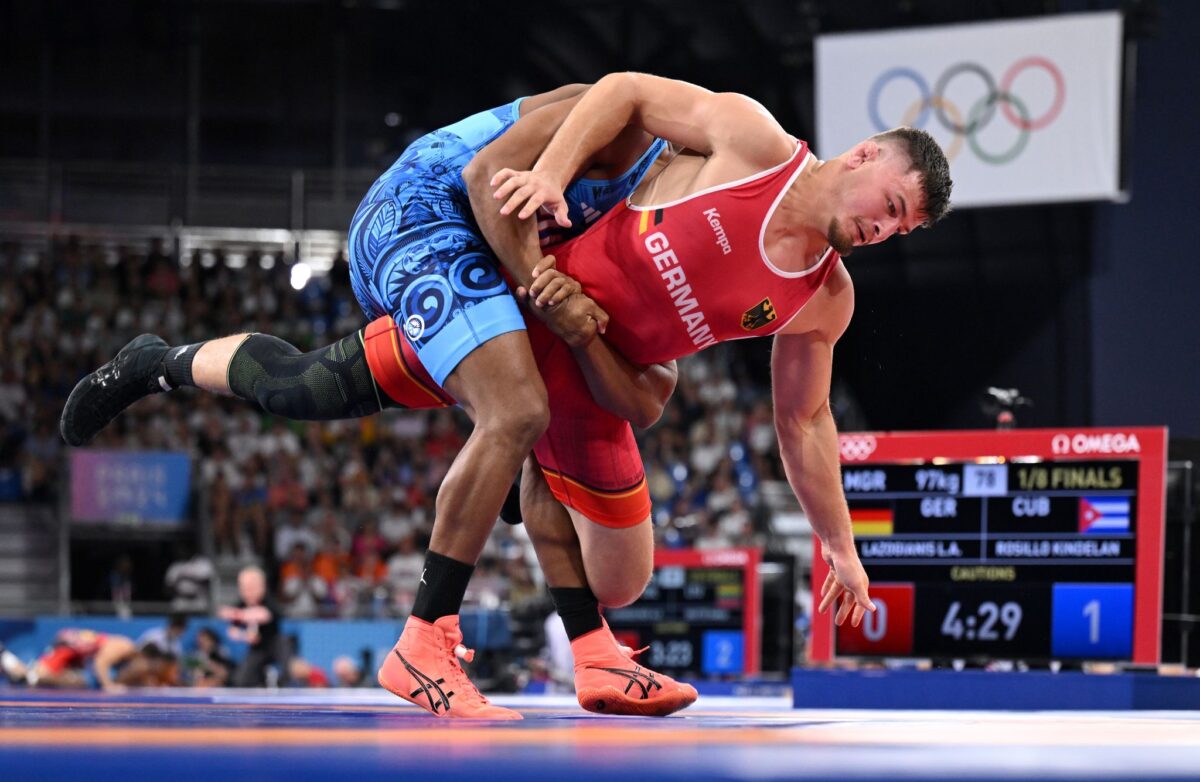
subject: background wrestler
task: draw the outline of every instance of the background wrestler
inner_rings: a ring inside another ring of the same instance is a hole
[[[106,692],[122,692],[128,684],[139,685],[143,679],[132,674],[154,669],[159,671],[162,666],[147,659],[137,660],[140,656],[135,643],[130,639],[121,635],[98,633],[90,630],[67,628],[58,632],[52,648],[27,667],[17,662],[5,670],[13,680],[23,680],[31,686],[60,689],[86,689],[89,685],[84,669],[90,664],[95,682]],[[119,671],[136,661],[130,675],[124,682],[114,676],[114,668]]]

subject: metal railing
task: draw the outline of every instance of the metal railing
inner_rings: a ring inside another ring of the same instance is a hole
[[[96,225],[219,226],[238,228],[270,228],[298,231],[316,230],[345,231],[359,201],[380,172],[363,169],[346,170],[252,167],[159,165],[138,163],[60,162],[41,160],[0,159],[0,222]]]

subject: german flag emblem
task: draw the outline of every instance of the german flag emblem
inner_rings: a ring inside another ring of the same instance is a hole
[[[650,226],[650,221],[653,217],[653,225],[658,226],[664,219],[663,209],[657,209],[652,212],[648,211],[643,211],[639,220],[638,229],[638,234],[641,235],[647,231]]]
[[[742,328],[747,331],[754,331],[775,320],[778,315],[769,297],[743,313],[741,324]]]

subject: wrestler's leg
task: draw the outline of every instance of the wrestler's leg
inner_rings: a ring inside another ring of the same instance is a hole
[[[513,331],[494,338],[472,351],[447,378],[443,387],[469,411],[475,426],[471,435],[456,457],[438,492],[434,529],[428,550],[472,565],[478,558],[522,463],[549,424],[549,411],[546,393],[524,331]]]
[[[631,604],[640,597],[652,577],[654,543],[652,523],[649,517],[631,527],[611,528],[594,522],[575,509],[567,508],[580,541],[581,553],[588,579],[601,604],[605,606],[620,607]]]
[[[550,492],[536,459],[531,456],[526,460],[521,474],[520,497],[521,516],[548,586],[552,589],[588,587],[588,583],[579,539],[566,509]],[[596,627],[600,623],[597,614]]]
[[[200,345],[194,356],[191,371],[195,386],[204,390],[221,394],[232,395],[229,384],[230,366],[234,356],[252,334],[242,333],[206,342]]]
[[[399,640],[380,668],[376,678],[387,690],[440,716],[514,719],[520,714],[490,704],[469,681],[452,657],[462,640],[458,616],[471,574],[524,458],[544,432],[549,420],[547,394],[538,371],[519,310],[492,254],[467,220],[420,221],[425,210],[447,218],[447,204],[417,188],[398,209],[388,201],[361,207],[351,232],[352,280],[361,292],[359,301],[391,317],[394,325],[386,334],[368,336],[372,367],[381,354],[393,355],[390,365],[412,374],[418,364],[430,380],[430,391],[458,401],[474,422],[474,429],[454,460],[437,494],[433,531],[410,615]],[[451,681],[454,699],[428,682]]]
[[[60,427],[66,442],[77,445],[88,442],[121,411],[148,394],[189,386],[220,394],[231,394],[255,403],[268,412],[297,420],[333,420],[366,416],[397,404],[380,391],[373,379],[364,348],[364,329],[322,348],[304,353],[279,338],[263,334],[240,334],[185,346],[170,346],[152,335],[142,335],[129,344],[112,360],[79,382],[64,407]]]
[[[524,331],[512,331],[492,338],[470,352],[444,382],[445,389],[467,409],[476,427],[452,466],[439,491],[431,552],[472,565],[479,555],[522,460],[545,429],[549,419],[546,394]],[[330,346],[304,354],[277,338],[260,334],[237,335],[203,343],[194,352],[189,372],[174,379],[217,393],[231,393],[255,402],[267,411],[293,419],[328,420],[369,415],[393,404],[387,393],[381,393],[364,349],[363,330]]]
[[[416,615],[429,621],[458,612],[466,583],[524,457],[544,431],[549,420],[547,397],[524,331],[508,331],[471,348],[444,381],[443,387],[469,411],[476,427],[455,460],[438,493],[436,517],[430,551],[453,562],[435,559],[425,581],[432,587],[432,579],[445,581],[445,589],[431,588],[425,600],[419,592]],[[374,380],[362,330],[327,347],[304,353],[272,335],[241,334],[192,345],[156,348],[165,354],[152,364],[162,369],[162,387],[192,386],[218,393],[230,393],[258,404],[267,412],[298,420],[333,420],[371,415],[392,404]],[[124,407],[104,411],[104,402],[126,402],[107,393],[113,378],[99,384],[88,377],[77,388],[63,413],[64,432],[73,431],[67,422],[106,416],[105,423]],[[154,367],[147,366],[141,375],[131,376],[128,367],[117,381],[152,387]],[[91,440],[90,436],[75,434],[68,441]]]
[[[521,718],[517,712],[493,705],[481,695],[454,661],[454,652],[462,648],[458,612],[475,565],[523,459],[548,424],[547,399],[524,331],[511,331],[492,338],[470,351],[442,383],[475,422],[473,432],[454,460],[438,491],[433,531],[411,613],[399,640],[376,674],[381,686],[437,715],[503,719]],[[455,700],[428,682],[450,682]]]
[[[570,641],[575,661],[575,684],[578,701],[585,709],[601,713],[664,716],[690,705],[697,698],[695,689],[633,662],[634,652],[618,643],[601,617],[599,595],[611,598],[613,607],[630,603],[643,591],[651,573],[653,540],[648,534],[649,522],[599,535],[583,526],[600,527],[573,509],[567,509],[553,496],[535,460],[530,458],[522,475],[521,504],[524,520],[558,612]],[[581,548],[581,541],[587,539],[594,545],[615,544],[619,550],[614,555]],[[589,567],[587,554],[591,552],[596,567]],[[619,564],[621,556],[627,557],[624,569]],[[578,528],[572,522],[572,517],[578,518]]]
[[[60,671],[46,671],[39,668],[35,668],[34,686],[53,689],[88,689],[88,682],[83,672],[77,669],[68,669]]]
[[[650,518],[632,526],[612,528],[595,523],[573,508],[565,507],[553,496],[535,459],[530,457],[521,476],[521,513],[547,583],[550,589],[587,587],[598,603],[606,607],[621,607],[631,604],[642,594],[652,575],[654,542]]]

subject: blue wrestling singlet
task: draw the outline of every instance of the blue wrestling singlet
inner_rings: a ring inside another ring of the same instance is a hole
[[[500,264],[482,238],[472,214],[462,171],[476,153],[518,121],[520,100],[467,118],[417,139],[372,186],[353,216],[348,238],[352,286],[365,315],[373,319],[389,315],[403,329],[425,368],[440,386],[469,352],[498,335],[525,328],[523,318],[500,270]],[[657,139],[628,171],[613,180],[576,180],[565,191],[573,228],[562,229],[555,225],[542,235],[543,243],[565,241],[580,232],[632,192],[666,144]]]

